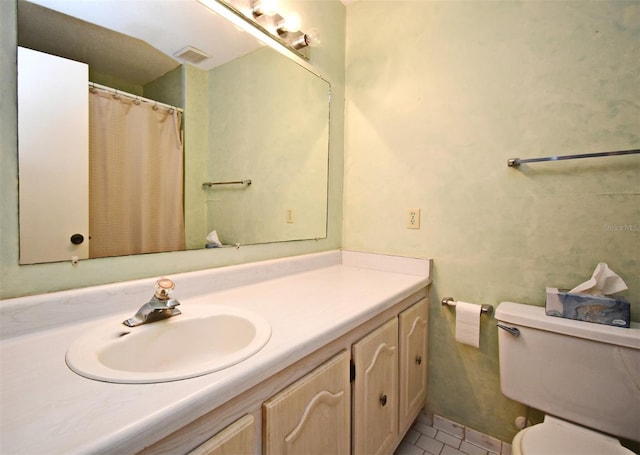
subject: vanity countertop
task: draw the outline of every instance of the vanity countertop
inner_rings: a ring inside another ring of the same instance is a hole
[[[0,316],[3,320],[3,340],[0,346],[1,383],[0,388],[0,454],[136,453],[147,445],[168,435],[344,334],[429,284],[429,260],[350,252],[335,251],[170,276],[176,284],[175,297],[181,301],[183,308],[205,302],[241,307],[257,312],[267,319],[272,327],[272,337],[263,349],[248,359],[224,370],[191,379],[153,384],[114,384],[87,379],[72,372],[66,365],[64,359],[67,348],[76,338],[107,318],[128,317],[140,307],[132,303],[153,290],[153,279],[9,300],[0,302]],[[53,315],[86,312],[106,293],[111,300],[125,301],[127,311],[123,310],[122,304],[113,305],[116,311],[91,319],[84,315],[65,325],[57,324]],[[50,320],[49,326],[43,325],[42,318]]]

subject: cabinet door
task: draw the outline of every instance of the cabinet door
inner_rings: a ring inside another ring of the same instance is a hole
[[[355,366],[355,376],[353,394],[353,455],[367,455],[391,453],[397,441],[398,429],[398,403],[397,399],[398,389],[398,320],[394,318],[353,345],[353,359]]]
[[[249,455],[254,453],[254,419],[252,415],[246,415],[235,422],[189,453],[189,455]]]
[[[89,171],[88,144],[88,65],[83,63],[20,47],[18,51],[18,100],[19,172],[20,264],[71,260],[73,256],[88,258],[89,205],[88,186]],[[85,242],[73,244],[69,238],[76,233],[84,235]]]
[[[270,399],[263,404],[263,454],[268,455],[298,454],[305,455],[325,454],[330,455],[348,455],[350,450],[350,405],[351,399],[349,369],[349,353],[344,351],[309,374]]]
[[[399,416],[400,433],[404,433],[410,426],[425,403],[427,394],[427,345],[428,323],[428,300],[424,299],[399,314],[399,341],[400,363],[399,379],[400,383]]]

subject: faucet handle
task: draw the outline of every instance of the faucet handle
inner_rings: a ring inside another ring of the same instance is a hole
[[[167,278],[160,278],[155,285],[155,297],[161,300],[165,300],[169,299],[169,294],[175,289],[175,285],[173,281]]]

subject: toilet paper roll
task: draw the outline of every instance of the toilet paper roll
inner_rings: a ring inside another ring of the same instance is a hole
[[[479,348],[480,321],[481,305],[458,301],[456,304],[456,333],[455,335],[456,341]]]

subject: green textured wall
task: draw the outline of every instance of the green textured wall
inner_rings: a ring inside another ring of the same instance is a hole
[[[499,388],[496,320],[483,316],[480,350],[454,342],[455,311],[437,303],[443,296],[495,306],[504,299],[543,306],[545,286],[570,287],[587,279],[600,260],[622,275],[631,289],[624,294],[633,302],[632,318],[640,321],[640,157],[634,156],[534,164],[516,170],[506,167],[507,159],[640,148],[640,50],[640,3],[619,1],[455,1],[359,1],[347,6],[347,68],[343,247],[350,249],[434,258],[434,283],[431,295],[429,407],[438,414],[509,442],[515,432],[514,418],[524,412],[523,407],[503,397]],[[405,229],[407,208],[422,208],[421,230]]]
[[[209,123],[209,104],[208,99],[205,95],[208,90],[208,72],[187,64],[183,66],[185,87],[184,148],[189,157],[185,162],[185,232],[187,249],[202,248],[204,239],[208,233],[206,223],[206,193],[202,188],[202,183],[206,181],[206,172],[208,160],[209,146],[207,127]]]
[[[143,90],[143,96],[163,103],[178,107],[184,108],[185,90],[185,84],[183,80],[184,70],[181,65],[156,79],[144,85]]]

